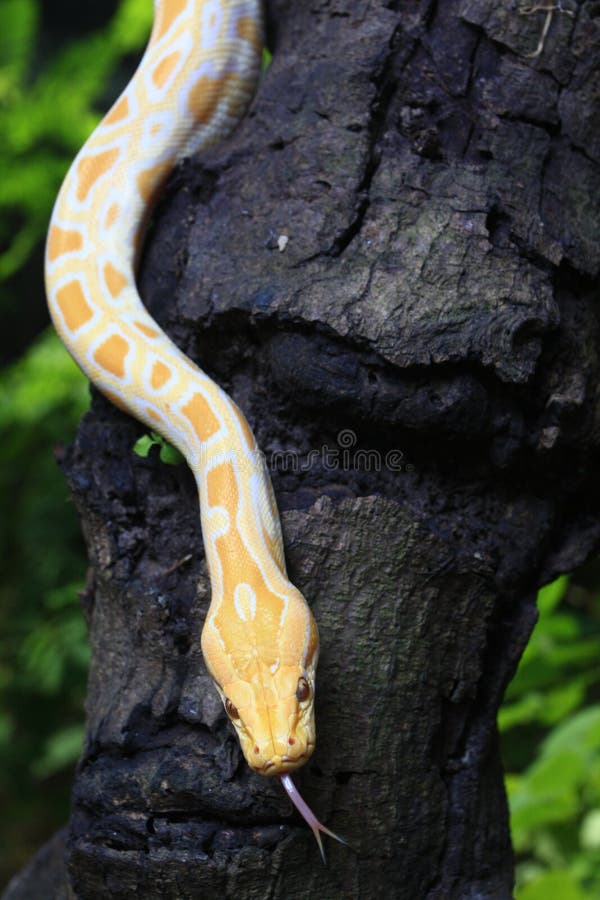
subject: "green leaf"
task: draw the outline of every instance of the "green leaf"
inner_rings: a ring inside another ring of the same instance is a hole
[[[148,4],[147,0],[123,0],[109,28],[109,35],[108,40],[123,54],[138,50],[147,40],[153,19],[152,4]]]
[[[52,589],[47,592],[44,599],[44,605],[49,610],[62,610],[68,607],[75,608],[79,613],[79,597],[84,587],[81,582],[72,582],[61,587]]]
[[[533,849],[543,829],[562,824],[575,828],[587,801],[600,805],[600,705],[595,705],[579,712],[554,729],[543,742],[538,758],[522,774],[507,776],[506,783],[510,806],[512,836],[518,850]]]
[[[569,584],[570,576],[566,575],[562,575],[554,581],[544,586],[538,591],[537,600],[538,608],[541,616],[548,614],[555,610],[563,599],[566,593]]]
[[[179,465],[184,462],[184,458],[180,451],[168,443],[163,441],[160,451],[160,458],[163,463],[170,465]]]
[[[600,703],[590,706],[568,720],[549,734],[542,744],[542,751],[544,756],[549,756],[576,748],[576,751],[582,759],[589,759],[592,754],[600,754]]]
[[[531,844],[531,834],[536,829],[553,823],[568,822],[576,816],[580,807],[579,787],[585,775],[585,762],[576,750],[566,751],[538,760],[522,775],[507,777],[506,784],[510,804],[511,829],[516,849],[522,849]]]
[[[265,47],[262,52],[262,70],[264,74],[267,70],[271,64],[272,60],[272,55],[270,51]]]
[[[19,81],[25,74],[29,65],[34,43],[35,35],[38,22],[38,8],[35,0],[3,0],[0,18],[0,101],[8,99],[16,99],[11,94],[17,88]]]
[[[147,458],[152,447],[157,444],[157,441],[153,439],[149,434],[145,434],[136,441],[133,447],[134,453],[143,458]]]
[[[153,431],[148,434],[144,435],[137,440],[133,448],[134,452],[141,457],[146,458],[153,446],[160,446],[159,457],[162,462],[169,465],[178,465],[185,461],[183,455],[174,447],[165,440],[159,433]]]
[[[580,842],[582,847],[596,850],[600,850],[600,808],[596,808],[589,811],[583,820],[580,832]]]
[[[590,900],[590,896],[582,890],[573,874],[567,870],[547,871],[530,883],[526,884],[515,892],[515,900]]]
[[[498,716],[498,725],[501,732],[505,732],[516,726],[531,722],[539,721],[544,709],[544,696],[541,692],[528,691],[522,698],[512,703],[505,702],[499,711]]]
[[[84,724],[78,724],[65,727],[54,733],[45,744],[42,755],[32,764],[32,773],[39,778],[45,778],[75,764],[81,752],[84,734]]]
[[[58,406],[63,405],[71,411],[74,417],[79,417],[89,404],[88,382],[66,351],[53,329],[48,329],[33,343],[24,356],[0,375],[0,390],[3,399],[0,405],[0,430],[27,427],[37,428],[44,415],[56,416]]]
[[[543,691],[530,689],[514,702],[505,702],[498,714],[498,724],[501,731],[507,731],[516,726],[534,722],[544,725],[553,725],[565,718],[569,714],[579,708],[584,701],[588,684],[594,680],[594,676],[590,673],[587,677],[584,676],[572,679],[552,690]]]

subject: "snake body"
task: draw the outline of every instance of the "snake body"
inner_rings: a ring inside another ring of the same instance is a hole
[[[201,637],[204,660],[236,731],[249,767],[264,775],[277,775],[321,844],[319,830],[328,832],[300,798],[288,773],[307,762],[315,747],[314,688],[319,645],[317,627],[305,599],[287,578],[278,512],[266,466],[245,417],[230,397],[172,343],[144,308],[136,289],[135,270],[148,212],[177,160],[224,137],[240,119],[253,94],[261,66],[262,30],[260,0],[155,0],[154,23],[148,47],[132,80],[76,157],[59,192],[50,224],[46,253],[46,285],[49,309],[60,338],[83,371],[107,397],[175,445],[184,454],[198,485],[204,547],[211,584],[211,602]]]

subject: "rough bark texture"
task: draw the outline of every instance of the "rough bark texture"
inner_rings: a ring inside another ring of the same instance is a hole
[[[553,575],[575,567],[600,544],[598,444],[598,273],[600,266],[599,4],[566,2],[555,12],[541,53],[533,58],[547,13],[525,14],[510,0],[389,0],[272,0],[269,11],[274,59],[248,118],[225,147],[179,168],[155,217],[139,281],[149,308],[184,350],[226,387],[245,410],[273,467],[292,577],[312,603],[323,637],[317,701],[318,750],[296,781],[326,823],[349,838],[352,849],[328,843],[329,866],[323,868],[310,834],[295,818],[277,782],[250,775],[201,661],[198,639],[209,596],[194,491],[190,474],[131,454],[141,427],[97,398],[65,466],[90,546],[92,569],[85,604],[93,650],[88,702],[88,738],[74,788],[72,816],[66,840],[67,884],[58,877],[55,897],[232,898],[243,900],[374,898],[510,898],[512,863],[495,721],[498,706],[535,620],[534,590]],[[13,900],[39,896],[25,874],[8,895]]]

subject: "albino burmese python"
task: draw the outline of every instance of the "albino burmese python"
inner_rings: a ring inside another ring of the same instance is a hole
[[[237,733],[248,765],[262,775],[279,775],[288,794],[314,832],[322,852],[320,830],[337,837],[320,823],[299,795],[288,773],[307,762],[315,746],[314,705],[315,675],[319,647],[317,627],[305,599],[287,578],[280,524],[269,476],[247,421],[232,400],[172,343],[143,307],[136,288],[135,270],[149,209],[177,160],[225,136],[239,120],[254,92],[261,63],[262,27],[260,0],[155,0],[155,19],[149,44],[134,78],[78,154],[62,186],[52,215],[46,251],[46,286],[50,312],[61,339],[82,370],[107,397],[166,438],[184,454],[198,485],[204,546],[211,583],[212,599],[201,638],[204,660]]]

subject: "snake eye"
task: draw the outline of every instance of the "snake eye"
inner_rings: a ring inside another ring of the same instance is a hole
[[[309,699],[311,692],[310,684],[305,677],[301,676],[298,681],[296,692],[296,696],[299,702],[303,702]]]
[[[239,719],[239,713],[236,706],[227,698],[225,702],[225,707],[227,712],[231,719]]]

